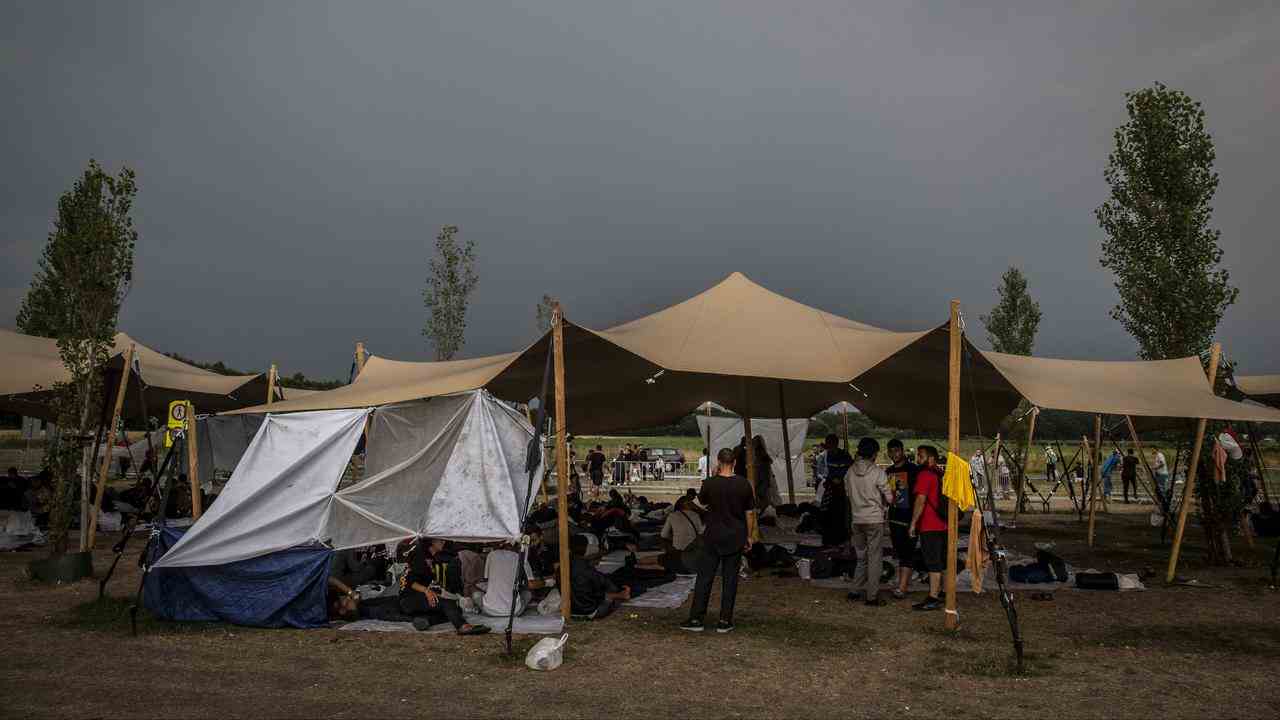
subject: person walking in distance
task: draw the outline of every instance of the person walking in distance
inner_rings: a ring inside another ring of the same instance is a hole
[[[891,500],[887,485],[887,474],[875,462],[879,449],[878,441],[865,436],[858,442],[856,459],[846,477],[846,487],[850,508],[852,542],[858,561],[853,580],[853,591],[846,597],[851,603],[863,599],[868,606],[880,606],[885,604],[879,597],[885,512]]]
[[[747,479],[734,473],[734,450],[724,447],[717,454],[718,467],[716,474],[704,481],[699,497],[701,504],[708,507],[702,539],[702,546],[697,561],[697,576],[689,619],[680,628],[692,632],[701,632],[704,628],[704,621],[714,580],[717,573],[721,576],[721,607],[716,632],[727,633],[734,629],[733,615],[742,556],[751,547],[752,527],[755,522],[755,500],[753,490]]]
[[[1134,501],[1138,501],[1137,478],[1137,472],[1139,461],[1133,449],[1129,449],[1126,456],[1122,459],[1121,475],[1123,490],[1123,495],[1124,503],[1129,504],[1129,493],[1131,486],[1133,490]]]
[[[589,453],[587,457],[588,472],[592,486],[592,498],[597,497],[600,493],[602,488],[604,477],[604,468],[607,461],[607,458],[603,451],[602,445],[597,444],[594,450]]]

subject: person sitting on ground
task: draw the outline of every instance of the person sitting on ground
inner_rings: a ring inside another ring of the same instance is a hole
[[[914,491],[915,495],[912,519],[908,529],[911,537],[918,537],[923,566],[919,568],[928,573],[930,591],[924,601],[913,605],[913,609],[925,611],[935,610],[943,607],[941,597],[941,578],[945,563],[947,543],[947,523],[940,510],[942,504],[941,483],[942,474],[938,464],[938,450],[932,445],[922,445],[917,448],[917,462],[919,466]]]
[[[702,534],[704,528],[701,516],[690,509],[690,502],[687,496],[681,496],[677,501],[672,512],[668,514],[660,532],[660,537],[664,551],[657,561],[666,571],[678,574],[695,574],[697,569],[684,564],[684,551]]]
[[[619,588],[606,576],[594,568],[585,558],[588,545],[586,538],[581,535],[574,535],[570,541],[570,579],[571,613],[576,616],[581,616],[590,619],[602,619],[616,610],[620,603],[631,598],[630,588],[626,586]]]
[[[485,561],[484,575],[485,581],[483,596],[478,605],[481,613],[491,616],[506,617],[511,614],[521,615],[535,598],[534,591],[555,587],[555,578],[536,574],[529,560],[525,557],[524,578],[516,595],[515,588],[521,554],[514,549],[502,548],[490,551]],[[513,614],[512,609],[513,598],[515,602]]]
[[[461,586],[461,573],[456,563],[451,563],[445,552],[445,540],[420,537],[408,556],[408,568],[401,580],[399,603],[402,612],[413,617],[413,626],[419,630],[425,630],[433,625],[445,622],[451,623],[459,635],[477,635],[489,632],[489,626],[467,624],[457,599]]]
[[[891,501],[886,474],[875,462],[879,449],[878,441],[865,436],[858,443],[857,456],[845,480],[850,508],[852,543],[858,560],[852,584],[854,589],[846,598],[850,601],[864,600],[867,606],[880,606],[884,604],[879,595],[885,512]]]
[[[916,553],[916,541],[908,532],[912,517],[913,492],[918,466],[908,458],[901,440],[893,437],[887,444],[889,458],[892,463],[886,472],[891,480],[893,499],[889,512],[889,525],[891,542],[898,562],[898,574],[897,583],[892,592],[894,598],[900,600],[905,598],[912,573],[912,563]]]

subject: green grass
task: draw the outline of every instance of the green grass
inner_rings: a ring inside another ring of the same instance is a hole
[[[133,605],[133,597],[122,598],[108,595],[103,597],[74,606],[64,615],[56,618],[56,623],[66,628],[126,635],[131,633],[129,608]],[[148,635],[210,632],[220,629],[220,623],[172,622],[158,619],[143,607],[139,607],[137,614],[138,635]]]

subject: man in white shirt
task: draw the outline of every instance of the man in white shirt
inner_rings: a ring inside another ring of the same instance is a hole
[[[698,475],[703,478],[708,477],[709,467],[709,462],[708,449],[704,448],[703,452],[698,462]]]
[[[486,584],[480,611],[487,616],[506,617],[510,614],[518,566],[522,554],[511,550],[498,549],[490,552],[486,560],[485,571]],[[527,583],[514,598],[516,602],[515,615],[521,615],[533,596],[529,588],[554,587],[554,578],[541,579],[534,575],[526,557],[524,561]]]

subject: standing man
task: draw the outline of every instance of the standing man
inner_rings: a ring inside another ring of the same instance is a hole
[[[1152,469],[1155,476],[1155,483],[1157,491],[1160,496],[1157,500],[1157,506],[1163,509],[1168,498],[1168,492],[1170,477],[1170,471],[1165,457],[1162,452],[1157,449]]]
[[[680,628],[687,631],[701,632],[715,576],[718,571],[722,579],[720,616],[716,629],[718,633],[728,633],[734,629],[733,615],[742,556],[751,546],[751,530],[755,520],[753,491],[747,479],[734,473],[734,450],[724,447],[717,455],[718,467],[716,474],[704,482],[699,497],[701,503],[709,508],[705,521],[702,552],[698,562],[693,602],[689,618]]]
[[[941,473],[938,463],[938,453],[936,447],[929,445],[922,445],[917,448],[917,462],[920,466],[917,473],[912,521],[909,527],[909,534],[913,537],[918,537],[924,569],[928,573],[930,590],[924,601],[913,605],[914,610],[929,611],[943,608],[941,596],[941,577],[946,563],[947,541],[947,525],[945,516],[942,512]]]
[[[1046,445],[1044,448],[1044,454],[1046,466],[1046,481],[1051,484],[1048,487],[1053,488],[1056,481],[1056,471],[1057,455],[1054,449],[1050,446]]]
[[[890,502],[886,473],[875,462],[879,449],[878,441],[865,436],[858,442],[857,455],[846,478],[846,487],[849,501],[851,522],[851,538],[858,561],[853,580],[853,591],[846,597],[851,602],[864,599],[867,606],[881,606],[885,603],[879,597],[885,512]]]
[[[827,547],[842,545],[849,540],[849,522],[847,496],[844,484],[846,475],[853,462],[853,458],[845,449],[840,447],[837,436],[833,433],[826,437],[824,459],[826,474],[821,488],[820,513],[822,520],[822,546]]]
[[[702,478],[707,478],[709,474],[709,448],[704,448],[698,462],[698,475]]]
[[[592,497],[595,498],[600,494],[602,487],[604,475],[604,468],[607,458],[603,451],[602,445],[597,444],[594,450],[589,453],[587,457],[587,461],[589,477],[592,485]]]
[[[1128,451],[1122,462],[1121,476],[1123,487],[1123,495],[1125,504],[1129,504],[1129,490],[1132,486],[1135,503],[1138,498],[1138,493],[1136,481],[1137,475],[1137,469],[1139,461],[1131,447]]]
[[[901,439],[893,438],[887,445],[889,458],[892,463],[887,472],[893,493],[893,499],[889,512],[889,525],[891,542],[898,562],[898,573],[897,584],[892,592],[894,598],[900,600],[906,597],[912,571],[911,565],[915,556],[916,540],[907,532],[912,520],[913,493],[918,466],[907,457]]]
[[[1118,450],[1114,450],[1103,463],[1101,470],[1103,481],[1103,493],[1105,498],[1110,498],[1112,491],[1112,474],[1117,466],[1121,461],[1121,456]]]

